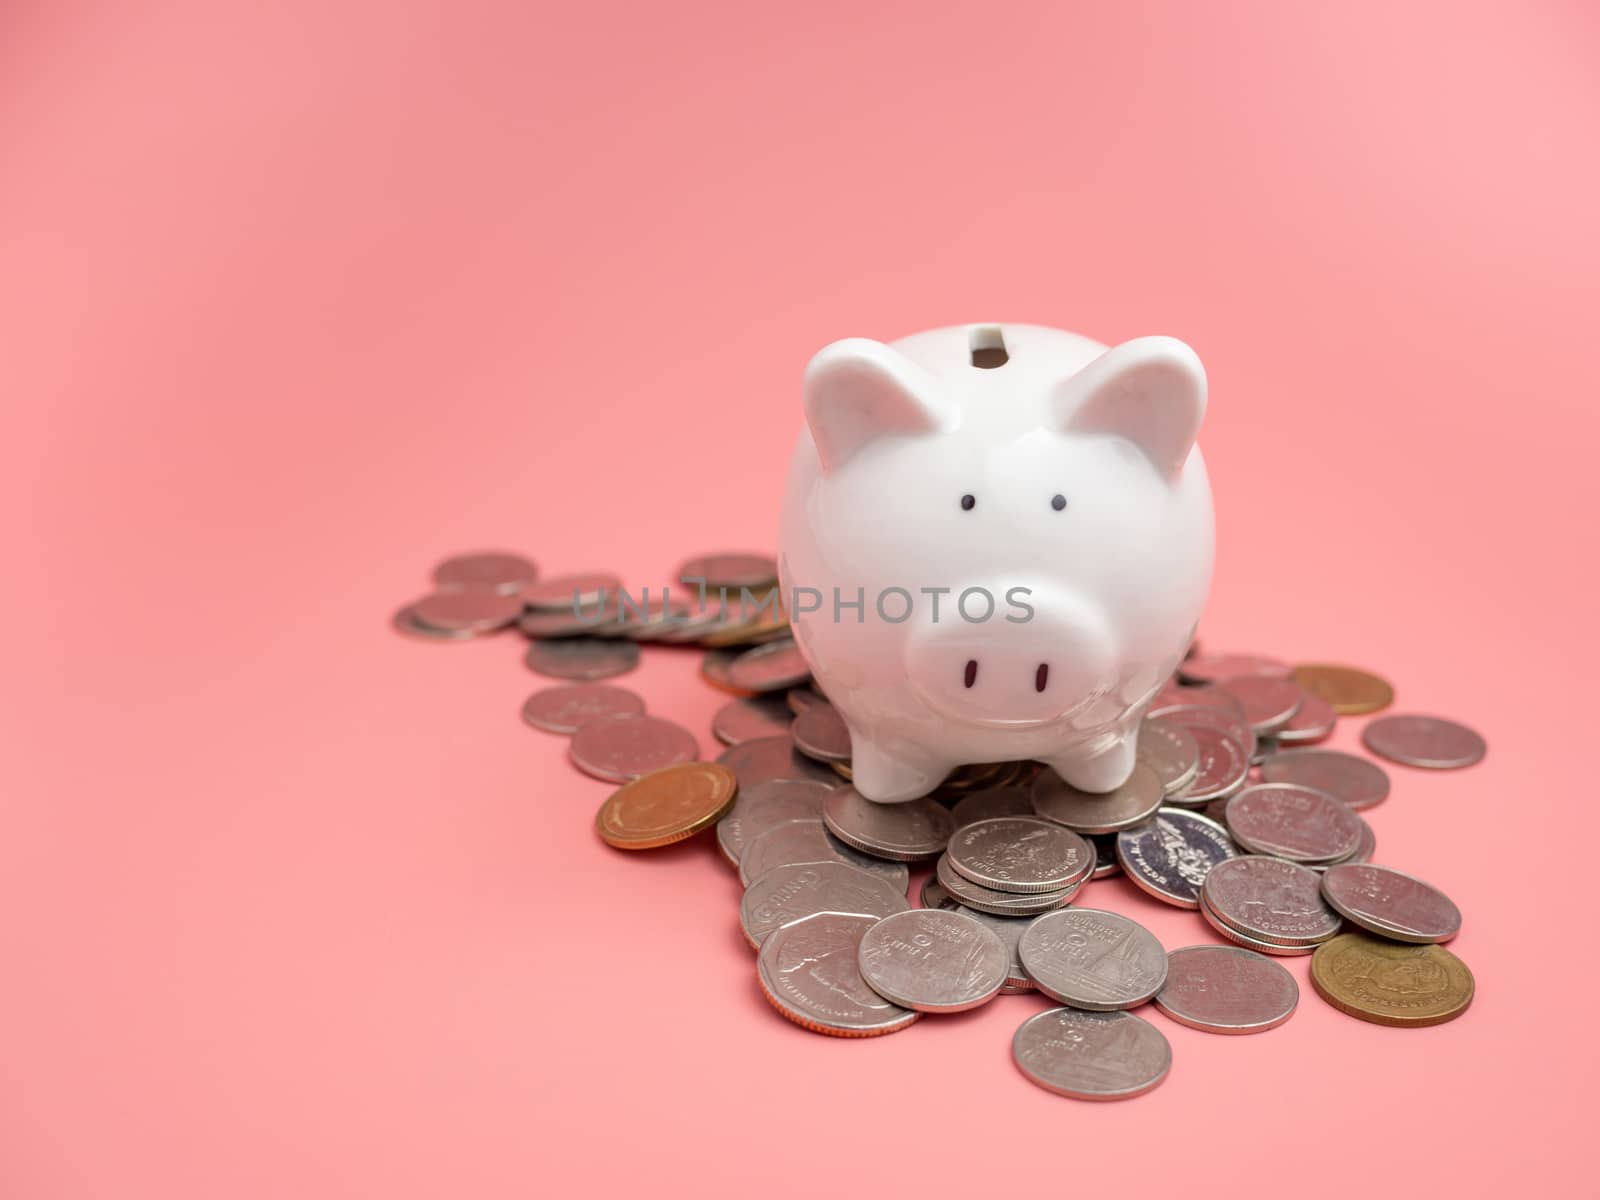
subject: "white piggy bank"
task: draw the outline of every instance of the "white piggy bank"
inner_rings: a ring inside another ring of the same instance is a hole
[[[1037,758],[1079,789],[1109,792],[1132,773],[1142,713],[1184,655],[1208,592],[1215,534],[1209,483],[1196,439],[1207,401],[1204,369],[1191,348],[1172,338],[1146,336],[1111,349],[1073,333],[1026,325],[939,328],[886,345],[862,338],[839,341],[818,352],[805,371],[803,430],[789,468],[781,531],[780,582],[801,653],[851,731],[853,784],[866,798],[891,803],[925,795],[959,764]]]

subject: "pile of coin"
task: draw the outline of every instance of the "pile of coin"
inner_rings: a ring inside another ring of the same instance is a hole
[[[621,591],[616,576],[598,571],[543,580],[525,556],[496,552],[457,556],[435,568],[433,592],[399,611],[394,625],[409,636],[456,641],[516,627],[531,641],[527,662],[534,671],[575,681],[534,692],[522,709],[530,726],[568,736],[571,761],[586,773],[621,784],[596,814],[598,835],[616,849],[649,850],[715,828],[715,845],[745,884],[738,916],[763,992],[776,1011],[804,1028],[834,1036],[867,1037],[899,1031],[926,1015],[963,1011],[1005,995],[1038,990],[1062,1005],[1027,1019],[1013,1037],[1013,1057],[1025,1077],[1056,1093],[1088,1099],[1123,1099],[1154,1088],[1169,1072],[1172,1051],[1163,1031],[1131,1010],[1148,1002],[1179,1025],[1227,1035],[1262,1033],[1289,1020],[1300,989],[1276,958],[1310,954],[1312,987],[1334,1008],[1367,1021],[1399,1027],[1435,1024],[1461,1015],[1473,997],[1472,973],[1442,945],[1460,930],[1460,911],[1438,888],[1372,861],[1377,838],[1363,815],[1390,795],[1389,774],[1371,759],[1320,746],[1343,717],[1376,713],[1393,704],[1393,687],[1370,672],[1335,664],[1290,664],[1258,655],[1191,654],[1149,705],[1131,778],[1113,793],[1082,793],[1034,762],[978,763],[955,770],[931,796],[901,804],[875,805],[851,788],[849,727],[814,685],[779,608],[752,619],[666,596],[593,621],[578,610]],[[712,734],[727,747],[716,763],[701,763],[690,731],[648,712],[641,696],[600,679],[633,669],[641,642],[700,644],[702,678],[734,696],[713,716]],[[1361,742],[1374,756],[1424,770],[1466,767],[1484,757],[1484,740],[1469,728],[1434,716],[1386,715],[1367,722]],[[1081,903],[1084,887],[1118,872],[1154,899],[1198,913],[1202,929],[1226,940],[1165,951],[1153,934],[1122,914]],[[678,575],[710,590],[773,587],[776,565],[762,555],[718,554],[687,560]],[[912,867],[927,868],[914,908],[908,898]]]

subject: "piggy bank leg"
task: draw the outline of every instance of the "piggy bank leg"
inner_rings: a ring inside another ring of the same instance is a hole
[[[894,803],[919,798],[932,792],[949,772],[951,765],[916,751],[897,748],[894,753],[852,732],[851,759],[852,785],[864,798],[882,803]]]
[[[1118,732],[1113,741],[1086,752],[1082,750],[1048,759],[1047,764],[1071,786],[1082,791],[1100,793],[1113,791],[1127,782],[1136,764],[1137,725]]]

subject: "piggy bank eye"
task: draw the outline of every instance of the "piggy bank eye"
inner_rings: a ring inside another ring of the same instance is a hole
[[[976,499],[972,494],[964,494],[961,498],[960,502],[961,508],[965,511],[970,511],[975,507]]]
[[[1061,511],[1065,509],[1067,505],[1067,501],[1065,496],[1061,494],[1056,494],[1051,501],[1051,507],[1056,511]]]

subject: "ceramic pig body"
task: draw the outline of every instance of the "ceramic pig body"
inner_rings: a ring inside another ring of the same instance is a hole
[[[781,530],[780,576],[797,641],[820,686],[851,729],[853,783],[865,797],[886,803],[925,795],[959,764],[1036,758],[1085,791],[1119,787],[1133,770],[1138,722],[1188,647],[1209,587],[1215,544],[1208,478],[1195,440],[1205,408],[1205,373],[1193,351],[1173,338],[1141,338],[1112,349],[1078,335],[1032,325],[948,327],[885,344],[853,338],[822,349],[807,368],[804,389],[806,423],[790,465]]]

